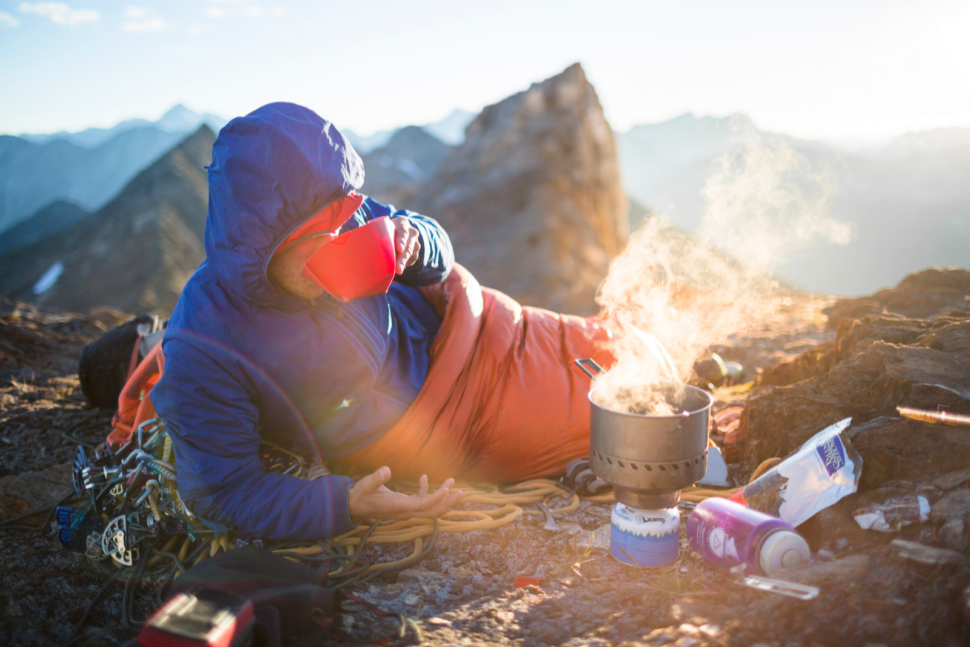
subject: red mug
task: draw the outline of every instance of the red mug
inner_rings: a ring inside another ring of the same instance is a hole
[[[343,303],[359,298],[387,293],[395,275],[396,255],[394,240],[394,225],[390,218],[385,216],[372,220],[364,225],[337,236],[317,250],[307,261],[302,271],[303,276]]]

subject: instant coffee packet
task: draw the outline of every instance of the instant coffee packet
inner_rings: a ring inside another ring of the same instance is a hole
[[[857,491],[862,468],[862,458],[850,443],[847,431],[852,418],[846,418],[817,433],[795,452],[736,493],[731,499],[752,509],[780,518],[793,526],[799,526],[820,511],[832,505],[844,497]]]

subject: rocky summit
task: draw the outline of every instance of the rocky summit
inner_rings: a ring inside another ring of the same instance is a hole
[[[575,314],[595,313],[594,293],[607,272],[609,259],[621,249],[628,235],[627,202],[621,185],[614,137],[595,92],[578,63],[559,74],[483,110],[467,128],[465,142],[450,153],[433,178],[419,188],[408,207],[438,219],[452,237],[458,261],[470,269],[483,285],[501,290],[523,303]]]
[[[810,562],[772,574],[773,579],[818,588],[818,598],[803,600],[742,586],[738,577],[707,562],[687,546],[687,505],[682,505],[680,555],[674,563],[658,568],[630,568],[608,555],[611,501],[583,500],[575,510],[557,516],[558,530],[545,530],[543,516],[531,505],[512,523],[498,529],[443,533],[425,558],[403,570],[347,587],[362,602],[345,600],[325,645],[361,644],[395,634],[403,620],[409,629],[389,644],[497,644],[530,647],[549,645],[624,647],[675,645],[696,647],[848,645],[966,645],[970,628],[970,429],[902,418],[896,405],[970,414],[970,309],[970,272],[938,268],[907,277],[898,287],[858,300],[837,301],[797,293],[787,296],[757,330],[721,341],[715,349],[725,359],[742,363],[751,380],[713,389],[715,418],[735,407],[743,408],[740,428],[717,428],[711,437],[733,452],[728,471],[735,484],[748,482],[754,462],[787,454],[830,422],[852,415],[848,436],[863,460],[859,491],[822,510],[805,529],[814,550]],[[81,315],[5,300],[0,306],[0,520],[41,510],[71,493],[70,457],[76,443],[100,443],[109,428],[111,412],[86,406],[73,368],[81,346],[125,318],[109,308]],[[66,639],[114,568],[100,571],[83,555],[64,551],[41,513],[17,523],[31,526],[0,531],[0,561],[5,589],[0,596],[0,642],[6,645],[48,645]],[[123,618],[123,576],[109,585],[76,637],[85,645],[117,645],[135,634]],[[928,514],[890,532],[862,529],[853,516],[859,509],[891,509],[894,502],[919,495],[930,505]],[[144,619],[153,609],[170,567],[162,562],[146,570],[134,594],[134,616]],[[411,543],[368,544],[360,555],[370,565],[408,557]],[[473,513],[491,506],[468,501],[459,507]],[[569,503],[568,496],[546,501],[553,510]],[[385,616],[374,615],[369,604],[375,604]]]

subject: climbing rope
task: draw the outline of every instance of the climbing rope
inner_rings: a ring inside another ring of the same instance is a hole
[[[385,572],[399,568],[405,568],[416,561],[415,557],[422,553],[422,539],[432,534],[494,529],[507,525],[524,515],[542,515],[541,511],[525,509],[521,507],[542,502],[548,504],[556,497],[570,496],[570,504],[549,511],[555,516],[578,510],[581,498],[556,482],[548,479],[533,479],[502,490],[495,486],[460,484],[454,486],[465,492],[458,504],[473,503],[500,506],[489,510],[451,510],[436,520],[416,518],[398,521],[388,524],[363,524],[354,530],[333,539],[331,543],[346,551],[347,556],[357,556],[366,543],[394,543],[415,542],[413,552],[403,559],[374,565],[363,571],[365,575],[378,571]],[[697,503],[712,497],[729,498],[743,488],[715,489],[693,486],[681,491],[681,501]],[[274,551],[294,561],[304,561],[326,554],[333,557],[333,550],[320,544]],[[780,458],[772,458],[760,463],[748,481],[753,481],[780,462]],[[584,499],[597,502],[614,501],[613,492],[603,495]]]
[[[522,506],[543,502],[548,504],[557,497],[570,496],[570,502],[565,506],[551,510],[552,514],[559,515],[578,510],[580,503],[579,495],[570,492],[561,485],[549,479],[534,479],[516,485],[504,491],[495,486],[463,484],[454,486],[464,492],[458,504],[473,503],[500,506],[494,509],[478,510],[450,510],[437,519],[414,518],[386,523],[363,523],[354,530],[325,542],[303,542],[302,546],[280,548],[273,551],[293,561],[311,561],[323,556],[335,557],[334,547],[341,550],[346,557],[357,557],[366,544],[414,542],[414,549],[410,555],[402,559],[372,565],[361,573],[369,579],[378,573],[404,568],[419,560],[431,547],[437,534],[495,529],[510,524],[523,515],[544,514],[534,510],[526,510]],[[425,549],[423,539],[433,537]],[[339,576],[340,571],[336,570],[330,576]]]

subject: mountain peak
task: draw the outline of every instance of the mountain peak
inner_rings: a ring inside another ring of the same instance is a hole
[[[423,129],[452,147],[464,141],[465,135],[465,130],[469,123],[475,118],[476,114],[471,112],[456,108],[446,117],[440,121],[425,125]]]
[[[468,126],[464,143],[452,150],[434,177],[417,189],[409,207],[423,213],[431,213],[450,234],[455,250],[461,250],[462,261],[484,285],[494,286],[522,302],[563,312],[590,313],[596,310],[594,294],[609,265],[609,259],[625,242],[627,201],[620,182],[614,137],[594,90],[579,65],[574,66],[488,107]]]
[[[179,103],[168,110],[155,124],[160,129],[170,132],[194,130],[203,120],[203,117]]]
[[[172,107],[163,115],[162,119],[165,119],[167,117],[184,113],[195,114],[194,112],[181,103],[177,103]]]

